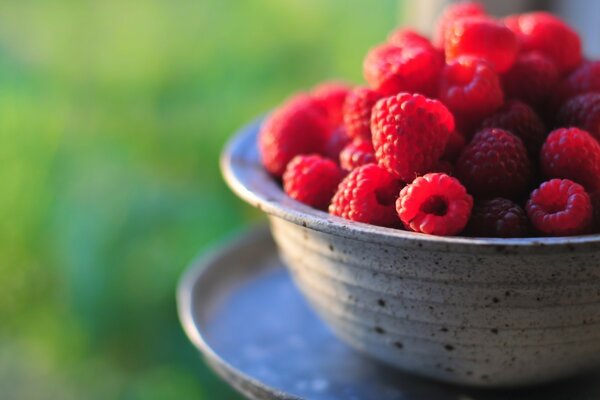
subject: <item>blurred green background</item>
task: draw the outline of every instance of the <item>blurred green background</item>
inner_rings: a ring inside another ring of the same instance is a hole
[[[0,2],[0,298],[0,399],[225,399],[238,398],[208,370],[182,332],[176,315],[175,288],[180,274],[193,257],[259,215],[238,201],[224,185],[218,170],[218,154],[228,136],[243,123],[264,112],[291,93],[333,76],[360,82],[362,58],[368,47],[382,40],[398,19],[398,1],[243,0],[13,0]]]

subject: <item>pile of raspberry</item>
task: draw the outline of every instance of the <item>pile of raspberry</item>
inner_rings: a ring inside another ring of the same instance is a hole
[[[494,237],[563,236],[599,232],[600,223],[600,61],[583,58],[580,38],[575,30],[553,14],[538,12],[515,15],[499,20],[487,14],[482,5],[473,1],[450,5],[439,18],[432,39],[404,27],[391,32],[386,42],[370,49],[363,62],[365,85],[353,86],[332,80],[288,99],[267,118],[260,129],[258,143],[262,162],[267,171],[282,182],[284,191],[295,200],[349,220],[429,234]]]

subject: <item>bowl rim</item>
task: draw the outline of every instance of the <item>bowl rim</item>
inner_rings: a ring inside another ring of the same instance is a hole
[[[310,207],[294,200],[287,196],[273,177],[262,167],[256,139],[265,115],[261,115],[237,131],[229,140],[222,151],[220,159],[220,168],[225,181],[232,191],[245,201],[271,216],[277,217],[309,229],[354,239],[392,245],[402,244],[453,252],[457,247],[466,250],[474,248],[492,248],[503,253],[535,248],[543,252],[558,250],[562,251],[567,250],[571,251],[587,249],[600,250],[600,234],[552,237],[502,238],[451,236],[438,236],[378,226],[347,220]]]

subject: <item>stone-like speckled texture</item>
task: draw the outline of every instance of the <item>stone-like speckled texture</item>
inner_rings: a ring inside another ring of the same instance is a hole
[[[223,154],[222,166],[227,182],[242,198],[269,214],[274,238],[296,282],[320,316],[329,324],[338,336],[359,350],[395,366],[444,381],[483,386],[506,386],[541,382],[575,373],[600,362],[600,235],[569,238],[488,239],[442,238],[349,222],[312,209],[289,199],[259,165],[255,144],[257,123],[238,134]]]

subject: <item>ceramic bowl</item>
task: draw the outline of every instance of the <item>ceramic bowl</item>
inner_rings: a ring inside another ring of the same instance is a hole
[[[454,383],[481,386],[512,386],[539,383],[575,374],[600,362],[600,235],[572,237],[507,239],[454,237],[439,237],[351,222],[305,206],[285,196],[279,184],[261,167],[256,142],[260,119],[240,131],[229,143],[222,155],[221,165],[226,181],[236,194],[268,215],[272,232],[281,256],[299,287],[312,306],[338,337],[363,353],[412,373]]]

